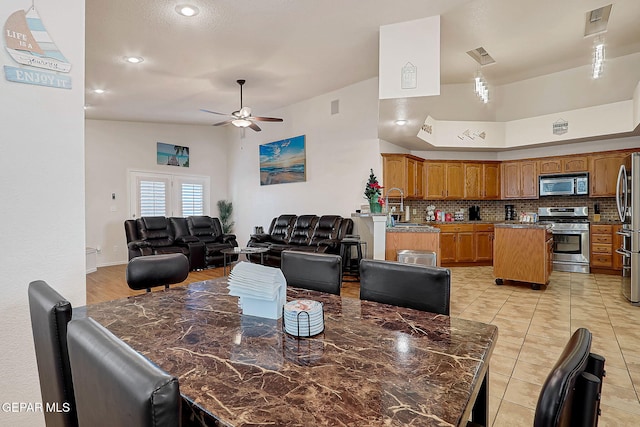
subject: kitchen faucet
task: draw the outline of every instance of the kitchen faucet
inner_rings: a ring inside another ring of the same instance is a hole
[[[404,212],[403,197],[403,193],[402,189],[394,187],[387,190],[385,198],[385,205],[388,211],[389,209],[388,200],[389,194],[392,190],[396,190],[400,192],[400,200],[401,198],[400,205],[400,212]]]

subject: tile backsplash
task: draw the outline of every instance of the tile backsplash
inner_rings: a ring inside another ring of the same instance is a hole
[[[615,198],[590,198],[585,196],[563,197],[555,197],[551,196],[533,200],[460,201],[432,200],[405,200],[405,206],[409,206],[410,212],[410,221],[415,222],[424,221],[427,205],[433,205],[438,209],[447,213],[453,213],[461,209],[464,213],[464,221],[468,220],[468,207],[473,206],[479,206],[481,221],[504,221],[505,205],[514,205],[517,213],[524,212],[537,212],[538,207],[554,207],[587,206],[589,210],[589,219],[593,221],[594,205],[598,204],[600,208],[601,221],[614,221],[618,220]],[[399,199],[390,200],[390,206],[399,205]]]

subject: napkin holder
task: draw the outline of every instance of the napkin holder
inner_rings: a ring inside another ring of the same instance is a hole
[[[281,286],[277,297],[273,300],[258,299],[246,296],[240,297],[240,304],[243,314],[246,315],[266,318],[271,319],[278,319],[282,317],[283,311],[283,307],[286,301],[286,286]]]

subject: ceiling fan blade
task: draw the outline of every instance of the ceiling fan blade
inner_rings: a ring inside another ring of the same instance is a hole
[[[252,117],[249,119],[258,121],[275,122],[283,122],[283,119],[281,118],[263,117]]]
[[[248,127],[257,132],[261,131],[261,128],[256,124],[252,122]]]
[[[220,126],[225,125],[231,123],[231,122],[236,119],[232,119],[228,120],[212,124],[212,126]]]
[[[223,113],[221,113],[204,109],[200,109],[200,111],[214,114],[219,115],[229,116],[229,114]]]

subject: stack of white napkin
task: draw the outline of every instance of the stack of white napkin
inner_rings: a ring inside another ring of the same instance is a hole
[[[286,281],[280,269],[247,262],[240,262],[234,267],[229,276],[228,284],[229,294],[240,297],[240,305],[244,315],[248,315],[276,319],[281,318],[283,307],[286,301]]]

